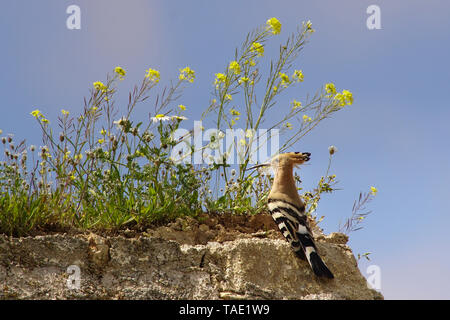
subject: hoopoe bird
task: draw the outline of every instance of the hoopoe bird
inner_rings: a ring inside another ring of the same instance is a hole
[[[306,258],[316,276],[328,278],[334,278],[332,273],[319,256],[317,250],[311,230],[305,212],[305,205],[297,191],[293,174],[293,168],[310,160],[310,153],[291,152],[278,155],[272,160],[270,164],[262,164],[252,167],[271,166],[275,174],[272,187],[268,197],[268,208],[279,229],[291,246],[296,255],[303,260]]]

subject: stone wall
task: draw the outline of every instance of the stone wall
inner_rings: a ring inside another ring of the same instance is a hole
[[[120,236],[110,237],[83,234],[73,235],[62,234],[17,238],[0,235],[0,298],[5,299],[383,299],[381,294],[367,287],[366,281],[360,272],[351,250],[346,244],[347,239],[345,235],[335,233],[318,238],[317,244],[320,254],[335,276],[333,280],[316,279],[307,262],[298,259],[291,251],[287,242],[281,239],[254,237],[239,238],[230,241],[191,245],[165,239],[140,235],[133,238]],[[75,288],[77,281],[67,282],[74,276],[69,276],[68,269],[72,264],[80,269],[79,289]]]

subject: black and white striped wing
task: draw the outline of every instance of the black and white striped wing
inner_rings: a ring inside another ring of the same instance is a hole
[[[300,208],[288,202],[280,200],[269,199],[268,205],[269,211],[276,224],[283,235],[291,245],[293,250],[300,258],[304,259],[305,255],[297,235],[299,228],[303,229],[300,224],[300,217],[301,213]]]
[[[273,199],[269,199],[268,203],[268,207],[272,217],[283,235],[291,245],[294,252],[302,259],[306,258],[314,272],[317,276],[321,276],[329,278],[333,278],[334,276],[321,259],[317,253],[317,249],[311,231],[308,226],[307,220],[304,207],[299,207],[285,200]]]

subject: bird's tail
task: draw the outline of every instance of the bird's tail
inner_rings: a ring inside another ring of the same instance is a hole
[[[328,268],[317,253],[317,249],[312,238],[310,234],[307,230],[304,230],[300,227],[297,233],[300,244],[311,267],[316,276],[321,277],[329,278],[330,279],[334,278],[333,274]]]
[[[312,252],[310,255],[308,260],[315,274],[319,277],[323,277],[331,279],[335,277],[334,276],[333,274],[328,268],[317,253],[318,252]]]

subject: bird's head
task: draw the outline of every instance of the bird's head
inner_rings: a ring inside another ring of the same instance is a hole
[[[247,169],[248,170],[263,167],[271,167],[275,170],[281,167],[291,166],[291,167],[299,165],[310,160],[310,152],[289,152],[287,153],[283,153],[278,155],[273,158],[270,162],[257,165]]]
[[[277,156],[271,161],[271,166],[275,167],[296,166],[304,163],[310,160],[310,155],[312,155],[308,152],[291,152],[287,153],[284,153]]]

